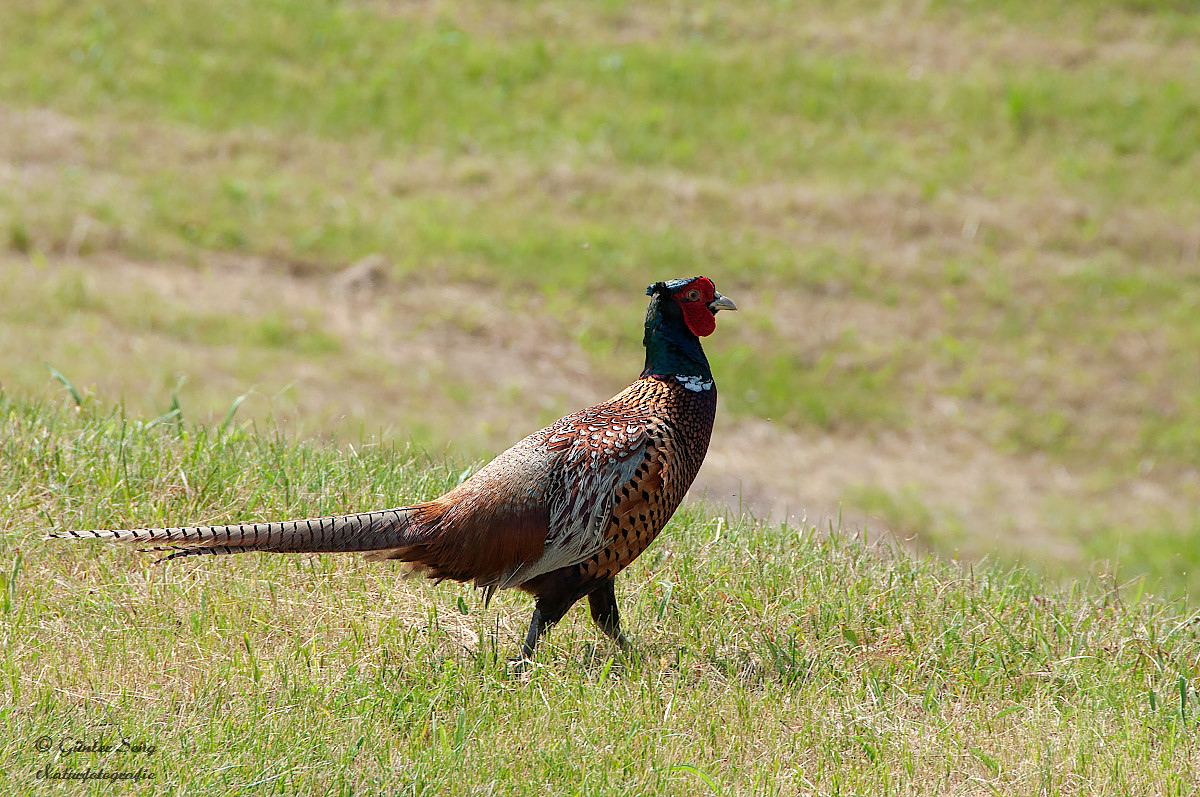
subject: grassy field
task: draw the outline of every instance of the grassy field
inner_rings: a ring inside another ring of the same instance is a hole
[[[994,565],[957,567],[808,527],[754,523],[694,507],[678,514],[657,544],[624,574],[617,589],[635,652],[620,656],[577,608],[549,636],[532,671],[516,676],[507,667],[532,609],[524,595],[500,594],[489,609],[466,587],[401,579],[394,566],[366,564],[355,556],[250,554],[233,559],[151,565],[154,556],[119,546],[43,541],[43,529],[311,515],[398,504],[435,495],[458,479],[459,467],[369,440],[345,441],[344,450],[295,441],[268,425],[254,430],[127,418],[120,411],[0,397],[0,547],[6,566],[0,576],[0,729],[5,793],[36,795],[52,788],[38,772],[139,772],[150,779],[118,786],[122,793],[171,794],[908,794],[1189,794],[1200,776],[1200,617],[1192,610],[1110,582],[1057,588],[1022,570]],[[129,749],[73,753],[77,742],[114,745],[123,736]],[[94,783],[70,791],[109,795],[114,784]]]
[[[152,763],[194,791],[311,790],[490,793],[541,783],[558,792],[893,793],[1179,792],[1195,779],[1196,603],[1200,574],[1200,16],[1188,0],[598,3],[443,0],[112,0],[25,0],[0,6],[0,393],[5,397],[0,465],[9,727],[5,770],[31,773],[19,788],[39,790],[29,738],[76,733],[106,717],[164,748]],[[204,521],[371,508],[435,493],[465,468],[565,412],[610,396],[637,375],[646,283],[703,272],[740,306],[705,343],[722,393],[716,431],[690,510],[623,585],[642,655],[617,661],[580,618],[566,625],[527,684],[506,679],[499,663],[527,618],[519,597],[483,612],[466,591],[414,584],[348,559],[263,558],[153,569],[125,550],[54,549],[36,540],[45,528]]]
[[[665,277],[706,272],[745,309],[708,346],[724,396],[718,446],[702,481],[711,498],[765,513],[845,517],[947,555],[1027,557],[1061,573],[1084,574],[1099,560],[1179,594],[1200,584],[1200,311],[1200,78],[1196,67],[1200,20],[1181,2],[689,4],[509,2],[27,2],[0,12],[0,385],[29,394],[48,391],[47,362],[88,392],[155,416],[178,400],[190,417],[219,419],[245,393],[240,418],[276,417],[305,433],[381,433],[468,458],[497,450],[552,417],[620,389],[639,367],[640,285]]]

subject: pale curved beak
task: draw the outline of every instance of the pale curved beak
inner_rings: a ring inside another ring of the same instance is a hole
[[[720,310],[726,310],[737,311],[736,304],[729,298],[717,292],[713,292],[715,297],[713,301],[706,306],[714,313]]]

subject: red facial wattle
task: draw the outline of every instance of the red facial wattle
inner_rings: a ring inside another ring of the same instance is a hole
[[[686,302],[682,303],[685,322],[692,333],[699,337],[705,337],[715,332],[715,317],[703,302],[696,302]]]
[[[704,277],[699,277],[671,295],[673,299],[678,302],[683,312],[685,322],[692,333],[699,337],[707,336],[715,332],[715,315],[708,305],[715,300],[715,287],[711,281]],[[695,292],[699,294],[696,299],[690,301],[689,296]]]

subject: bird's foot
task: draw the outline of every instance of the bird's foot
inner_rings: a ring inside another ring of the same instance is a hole
[[[537,666],[535,661],[532,658],[522,655],[512,657],[507,660],[507,669],[513,676],[523,676],[532,673],[533,669]]]

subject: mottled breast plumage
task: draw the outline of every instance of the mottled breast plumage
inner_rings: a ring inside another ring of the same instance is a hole
[[[585,580],[611,578],[635,559],[657,536],[679,505],[698,472],[707,450],[715,417],[716,391],[713,387],[700,391],[691,390],[674,377],[652,376],[637,381],[610,402],[641,408],[651,420],[647,425],[647,444],[642,458],[630,479],[617,488],[612,513],[603,532],[603,545],[578,564],[579,576]]]
[[[490,579],[476,583],[501,588],[519,585],[545,573],[593,560],[627,564],[653,539],[676,508],[698,470],[707,446],[715,411],[715,391],[693,392],[676,382],[655,377],[640,380],[607,401],[569,415],[517,443],[459,489],[472,490],[476,481],[487,484],[502,472],[509,479],[514,471],[529,469],[545,479],[537,491],[549,504],[545,543],[538,557],[517,563]],[[634,538],[621,537],[619,522],[640,527]],[[622,549],[621,555],[604,555],[614,544]]]

